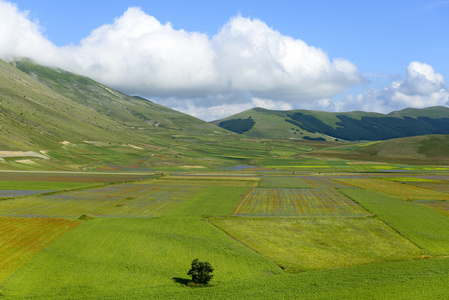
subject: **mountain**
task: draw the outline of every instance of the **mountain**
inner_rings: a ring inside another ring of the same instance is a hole
[[[178,136],[205,137],[210,135],[218,138],[228,135],[228,131],[193,117],[157,104],[139,97],[126,95],[88,78],[58,69],[41,66],[27,60],[20,60],[10,63],[0,60],[0,169],[89,169],[96,169],[106,166],[124,165],[129,164],[129,168],[146,169],[159,166],[198,164],[201,159],[189,146],[189,141],[173,140]],[[203,161],[202,165],[213,163]]]
[[[425,109],[407,109],[386,115],[382,114],[361,112],[337,113],[304,110],[274,111],[258,108],[252,109],[211,124],[139,97],[129,96],[88,78],[59,69],[41,66],[24,59],[8,63],[0,60],[0,170],[73,170],[96,171],[159,171],[173,170],[178,171],[204,169],[223,170],[240,165],[270,165],[274,160],[299,159],[302,155],[329,156],[358,159],[386,160],[405,159],[422,163],[445,161],[446,142],[443,136],[429,136],[429,142],[425,137],[394,140],[368,144],[352,143],[340,143],[354,140],[379,140],[397,136],[446,132],[449,109],[445,107],[433,107]],[[328,143],[316,142],[327,139]]]
[[[449,107],[438,106],[421,109],[410,108],[385,114],[356,111],[343,113],[305,110],[276,111],[259,108],[251,109],[224,119],[212,122],[221,127],[247,136],[271,138],[293,138],[319,140],[374,141],[413,136],[433,134],[449,134]]]
[[[146,127],[150,126],[177,129],[181,128],[185,130],[206,132],[219,131],[216,127],[189,115],[173,110],[140,97],[132,97],[112,89],[89,78],[62,70],[43,66],[35,64],[29,60],[23,59],[13,62],[14,66],[47,86],[53,90],[76,103],[128,126],[142,126]]]

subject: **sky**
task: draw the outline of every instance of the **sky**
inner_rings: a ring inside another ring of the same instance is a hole
[[[449,106],[449,89],[445,78],[449,78],[449,40],[446,33],[449,26],[449,0],[356,0],[264,1],[242,0],[237,1],[167,0],[140,1],[66,0],[62,1],[42,0],[0,0],[0,58],[6,60],[27,57],[41,64],[57,67],[86,76],[131,95],[138,95],[158,103],[208,121],[220,119],[256,106],[274,110],[311,109],[330,111],[347,111],[360,110],[386,113],[408,107]]]

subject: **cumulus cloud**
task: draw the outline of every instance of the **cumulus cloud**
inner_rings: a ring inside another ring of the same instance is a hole
[[[284,110],[298,108],[334,111],[360,110],[386,112],[407,107],[422,107],[449,104],[449,93],[443,76],[435,72],[432,66],[419,62],[409,63],[404,79],[392,81],[386,88],[370,89],[360,95],[351,95],[338,102],[332,101],[333,97],[345,90],[366,81],[356,66],[345,58],[329,58],[323,50],[309,45],[304,41],[283,35],[260,20],[238,16],[231,18],[215,35],[176,29],[169,23],[163,24],[137,7],[130,8],[111,23],[95,29],[78,44],[58,47],[45,37],[38,21],[30,20],[28,13],[22,11],[15,5],[4,0],[0,0],[0,58],[28,57],[39,63],[63,68],[89,77],[127,93],[139,95],[206,120],[218,119],[254,107]],[[378,77],[383,75],[367,73],[366,77]]]
[[[30,20],[27,13],[21,11],[13,4],[0,0],[0,57],[5,58],[25,56],[41,63],[59,67],[88,76],[96,80],[128,93],[159,99],[160,104],[164,104],[164,98],[177,99],[179,104],[193,101],[195,107],[218,107],[222,105],[253,104],[252,99],[268,99],[296,106],[315,99],[331,97],[363,81],[363,77],[356,66],[345,58],[330,59],[323,50],[307,45],[304,41],[283,35],[260,20],[237,16],[232,18],[213,36],[198,32],[190,32],[180,29],[174,29],[170,23],[163,24],[137,7],[130,8],[111,23],[95,29],[78,44],[57,47],[44,37],[38,23]],[[240,93],[250,95],[232,103],[220,102],[220,95],[234,95]]]
[[[386,87],[382,89],[370,89],[364,93],[354,96],[351,95],[339,102],[335,103],[334,110],[341,111],[356,110],[373,111],[385,113],[404,108],[409,107],[421,108],[425,107],[443,105],[449,105],[449,91],[446,86],[445,80],[442,74],[435,72],[431,65],[415,61],[409,64],[406,70],[406,74],[405,79],[393,81]]]
[[[39,58],[39,61],[45,63],[49,63],[55,56],[57,48],[41,34],[42,30],[39,25],[39,21],[30,21],[29,19],[28,12],[23,12],[18,9],[16,5],[11,3],[0,0],[0,58],[9,59],[16,57],[26,57]]]
[[[192,99],[180,102],[179,99],[171,99],[168,101],[170,106],[177,110],[201,119],[208,121],[218,120],[241,112],[256,107],[274,110],[288,110],[293,109],[292,104],[282,101],[276,101],[269,99],[265,99],[254,97],[252,97],[250,93],[237,93],[232,95],[226,94],[212,96],[219,99],[207,99],[208,103],[222,103],[218,105],[205,106]]]
[[[203,97],[211,93],[224,93],[251,92],[254,96],[291,101],[303,101],[318,97],[328,97],[362,81],[362,77],[355,65],[344,59],[336,59],[331,62],[322,50],[309,46],[305,42],[287,37],[268,27],[264,22],[239,16],[232,18],[216,35],[209,37],[205,34],[173,29],[170,23],[164,25],[138,8],[131,8],[111,24],[102,26],[94,31],[78,45],[63,48],[66,58],[58,64],[68,62],[65,67],[77,72],[88,75],[105,83],[126,91],[131,91],[150,96]]]

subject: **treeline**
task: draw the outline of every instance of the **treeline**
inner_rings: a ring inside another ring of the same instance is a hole
[[[246,118],[248,119],[240,119],[242,118],[228,120],[220,122],[218,125],[219,126],[230,131],[232,131],[241,134],[249,130],[254,126],[255,122],[251,117]]]

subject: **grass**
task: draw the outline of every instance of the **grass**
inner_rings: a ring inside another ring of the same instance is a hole
[[[449,201],[420,201],[416,203],[432,208],[441,213],[444,215],[449,216]]]
[[[164,176],[157,179],[152,179],[145,181],[140,182],[146,184],[169,185],[176,185],[199,186],[238,186],[253,187],[258,185],[260,180],[259,178],[250,176],[218,176],[213,175],[209,176]]]
[[[43,190],[47,191],[48,190],[76,189],[81,188],[91,187],[98,184],[94,183],[82,182],[62,182],[40,181],[0,181],[0,190],[31,190],[36,191]]]
[[[303,180],[310,184],[312,187],[319,188],[339,188],[346,187],[350,186],[350,185],[337,181],[331,178],[315,176],[316,177],[304,177]]]
[[[367,210],[375,215],[381,220],[412,242],[432,255],[445,255],[449,254],[449,218],[446,217],[430,209],[411,202],[403,201],[374,192],[360,189],[340,189],[341,192],[352,199],[357,202]]]
[[[72,221],[64,219],[48,218],[22,218],[0,217],[0,234],[1,238],[0,245],[0,284],[10,275],[19,268],[33,256],[55,240],[78,225],[79,221]]]
[[[397,182],[412,182],[416,183],[425,182],[442,182],[437,180],[432,179],[416,177],[383,177],[380,179],[385,180],[389,180]]]
[[[86,190],[82,190],[61,194],[3,201],[0,210],[0,215],[9,216],[43,216],[66,217],[77,217],[83,214],[89,214],[95,216],[135,216],[159,216],[169,211],[202,189],[202,187],[188,186],[169,186],[171,187],[137,184],[120,184]]]
[[[449,221],[447,217],[422,204],[442,203],[447,201],[404,201],[371,191],[350,187],[338,179],[370,180],[369,175],[336,173],[292,175],[288,173],[259,171],[262,176],[261,185],[282,185],[307,184],[309,188],[258,188],[259,181],[256,171],[199,171],[183,173],[179,176],[169,176],[57,194],[52,196],[25,198],[0,201],[0,219],[23,220],[23,230],[30,234],[40,226],[29,227],[25,222],[37,222],[39,214],[75,218],[86,213],[86,220],[66,221],[81,224],[27,257],[22,256],[27,262],[10,272],[0,287],[5,299],[83,299],[87,298],[98,299],[287,299],[402,299],[446,299],[449,295],[446,286],[449,275],[449,261],[445,259],[418,259],[421,255],[444,256],[449,254]],[[87,174],[19,173],[0,173],[0,181],[15,181],[19,189],[21,177],[31,182],[42,177],[43,186],[54,181],[56,186],[68,183],[92,184],[144,177],[108,174]],[[215,269],[211,286],[204,288],[189,288],[186,274],[194,257],[210,262]],[[238,207],[254,211],[258,215],[231,216]],[[293,203],[299,203],[310,211],[292,214]],[[445,173],[434,172],[431,178],[445,179]],[[14,232],[0,224],[5,236]],[[268,205],[269,218],[256,211],[266,209]],[[432,183],[411,181],[414,185]],[[32,218],[19,218],[22,213]],[[16,251],[18,257],[27,252]],[[60,220],[55,218],[41,220]]]
[[[209,223],[197,217],[185,218],[149,218],[98,219],[87,221],[56,241],[38,254],[33,259],[5,281],[2,288],[4,294],[11,298],[29,297],[46,298],[62,297],[71,298],[101,297],[110,294],[132,293],[136,289],[161,287],[167,290],[182,292],[187,288],[181,283],[188,281],[187,271],[193,258],[210,262],[215,269],[213,283],[218,286],[225,282],[255,278],[261,278],[275,274],[283,274],[282,270],[273,263],[235,241]]]
[[[166,214],[168,215],[187,216],[230,216],[241,199],[248,191],[249,187],[233,186],[207,186],[179,205]]]
[[[301,189],[279,188],[253,188],[244,196],[234,211],[232,215],[247,216],[322,216],[343,215],[347,216],[364,215],[368,214],[364,209],[354,202],[334,189]]]
[[[232,218],[211,218],[211,222],[232,236],[259,253],[271,259],[281,266],[288,272],[292,273],[310,270],[343,267],[362,264],[394,260],[407,260],[421,256],[421,250],[381,222],[371,217],[367,218]]]
[[[28,184],[33,184],[33,182],[39,182],[39,184],[45,184],[42,182],[50,182],[47,184],[54,186],[76,183],[85,183],[89,184],[96,183],[112,183],[137,180],[154,177],[154,173],[127,174],[113,173],[108,174],[102,173],[71,172],[22,172],[0,171],[0,185],[4,186],[3,181],[16,181],[19,189],[23,189]]]
[[[370,190],[378,192],[398,199],[407,200],[449,200],[449,194],[445,193],[422,188],[412,185],[396,182],[390,180],[374,179],[368,179],[340,178],[339,181],[356,186],[361,188]]]
[[[302,179],[297,177],[289,176],[264,176],[266,177],[262,177],[259,187],[270,188],[307,188],[312,187],[311,185]]]

